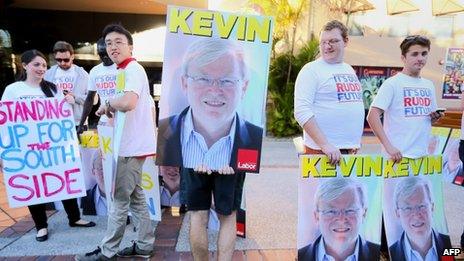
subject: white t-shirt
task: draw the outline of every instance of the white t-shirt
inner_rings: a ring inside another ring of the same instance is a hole
[[[295,117],[301,127],[310,119],[314,116],[318,126],[326,137],[329,143],[340,149],[356,148],[360,148],[361,140],[364,124],[364,117],[365,113],[362,96],[362,90],[361,85],[352,67],[346,63],[330,64],[320,58],[315,61],[308,63],[302,68],[297,77],[295,85],[294,110]],[[306,146],[315,149],[321,149],[308,134],[304,131],[304,142]]]
[[[119,156],[128,157],[141,156],[154,154],[156,149],[154,124],[152,114],[152,106],[153,102],[149,92],[149,85],[146,73],[143,67],[135,61],[131,61],[124,70],[125,76],[125,92],[132,91],[138,95],[138,99],[136,107],[133,110],[126,112],[126,116],[123,133],[122,134]]]
[[[58,67],[56,71],[55,78],[53,79],[53,83],[55,83],[57,87],[61,92],[65,90],[72,92],[74,91],[76,76],[77,78],[77,74],[75,70],[75,66],[73,65],[70,69],[66,70],[62,70],[62,69]]]
[[[115,63],[109,66],[105,66],[101,63],[91,69],[89,76],[88,91],[96,91],[101,99],[101,103],[104,104],[108,98],[113,97],[116,91],[116,79],[118,72]]]
[[[35,87],[31,86],[25,82],[23,81],[18,81],[11,84],[6,87],[1,99],[2,101],[7,100],[27,99],[42,98],[46,98],[46,96],[43,92],[40,87]]]
[[[412,158],[418,158],[427,155],[427,149],[431,127],[431,119],[429,114],[437,108],[436,102],[435,89],[433,83],[429,80],[422,78],[411,77],[402,73],[398,74],[386,80],[380,88],[371,106],[379,108],[384,111],[384,116],[383,127],[387,137],[393,145],[402,153],[403,157]],[[387,155],[384,147],[382,152]]]

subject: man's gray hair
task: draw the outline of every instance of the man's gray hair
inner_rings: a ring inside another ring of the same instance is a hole
[[[331,201],[339,198],[342,194],[348,190],[352,189],[357,192],[359,200],[361,204],[362,208],[367,208],[367,201],[366,190],[364,184],[360,182],[355,179],[349,178],[335,177],[337,178],[331,178],[321,183],[318,187],[314,197],[314,201],[318,210],[319,204],[321,200],[326,201]]]
[[[240,69],[242,76],[242,80],[248,80],[248,69],[245,60],[245,53],[242,47],[234,42],[233,41],[216,38],[205,38],[192,43],[188,48],[183,58],[182,67],[182,75],[187,77],[189,67],[192,63],[200,67],[207,65],[215,61],[225,55],[229,54],[233,56],[237,59]]]
[[[401,180],[397,183],[395,188],[393,197],[394,195],[395,208],[398,209],[398,203],[399,199],[404,199],[408,198],[413,195],[416,189],[422,187],[425,189],[427,195],[430,202],[433,202],[432,195],[430,188],[431,188],[430,181],[422,177],[418,176],[408,176],[410,177],[401,178]]]

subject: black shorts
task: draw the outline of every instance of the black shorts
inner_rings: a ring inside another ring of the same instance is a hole
[[[185,169],[182,173],[181,190],[184,190],[183,200],[187,206],[187,210],[193,211],[198,210],[207,210],[211,209],[212,195],[214,196],[215,211],[219,214],[224,215],[229,215],[234,211],[240,208],[245,177],[245,172],[238,172],[232,175],[222,175],[214,171],[211,175],[194,172],[193,169]]]

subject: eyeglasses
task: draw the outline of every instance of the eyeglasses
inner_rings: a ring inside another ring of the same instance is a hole
[[[330,46],[332,46],[340,42],[341,41],[343,40],[339,39],[333,38],[335,39],[331,39],[327,41],[322,41],[320,42],[320,46],[323,46],[327,44]]]
[[[340,214],[342,214],[346,217],[353,217],[357,215],[359,211],[359,207],[358,209],[343,209],[337,210],[339,209],[318,210],[318,211],[323,217],[328,218],[332,218],[340,216]]]
[[[191,80],[193,84],[199,87],[210,86],[217,85],[218,87],[227,89],[228,88],[235,88],[241,81],[240,79],[226,78],[214,79],[204,76],[188,76],[187,74],[186,78]]]
[[[63,62],[68,63],[70,60],[70,58],[55,58],[56,62],[60,63]]]
[[[405,215],[411,215],[415,210],[415,213],[423,213],[428,209],[429,205],[430,204],[422,204],[420,205],[413,206],[401,207],[403,208],[398,207],[398,209],[402,211]]]
[[[106,47],[109,48],[114,47],[112,46],[116,47],[119,47],[128,43],[122,41],[116,40],[115,42],[109,41],[105,42]]]

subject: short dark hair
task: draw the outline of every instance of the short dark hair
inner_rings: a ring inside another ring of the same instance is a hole
[[[431,43],[429,39],[427,37],[419,35],[410,35],[405,38],[400,45],[401,52],[403,56],[405,56],[411,46],[416,45],[420,45],[420,46],[428,48],[430,51],[430,47]]]
[[[72,55],[74,54],[74,50],[72,46],[72,45],[67,42],[63,41],[57,41],[54,46],[53,49],[53,53],[56,54],[58,52],[70,52],[71,56]]]
[[[133,45],[133,39],[131,33],[120,24],[109,24],[103,29],[102,36],[104,40],[108,34],[112,32],[116,32],[122,34],[126,36],[129,45]]]
[[[336,28],[338,28],[341,32],[341,34],[344,40],[347,39],[348,35],[348,29],[344,24],[337,20],[332,20],[324,25],[322,30],[325,31],[330,31]]]

